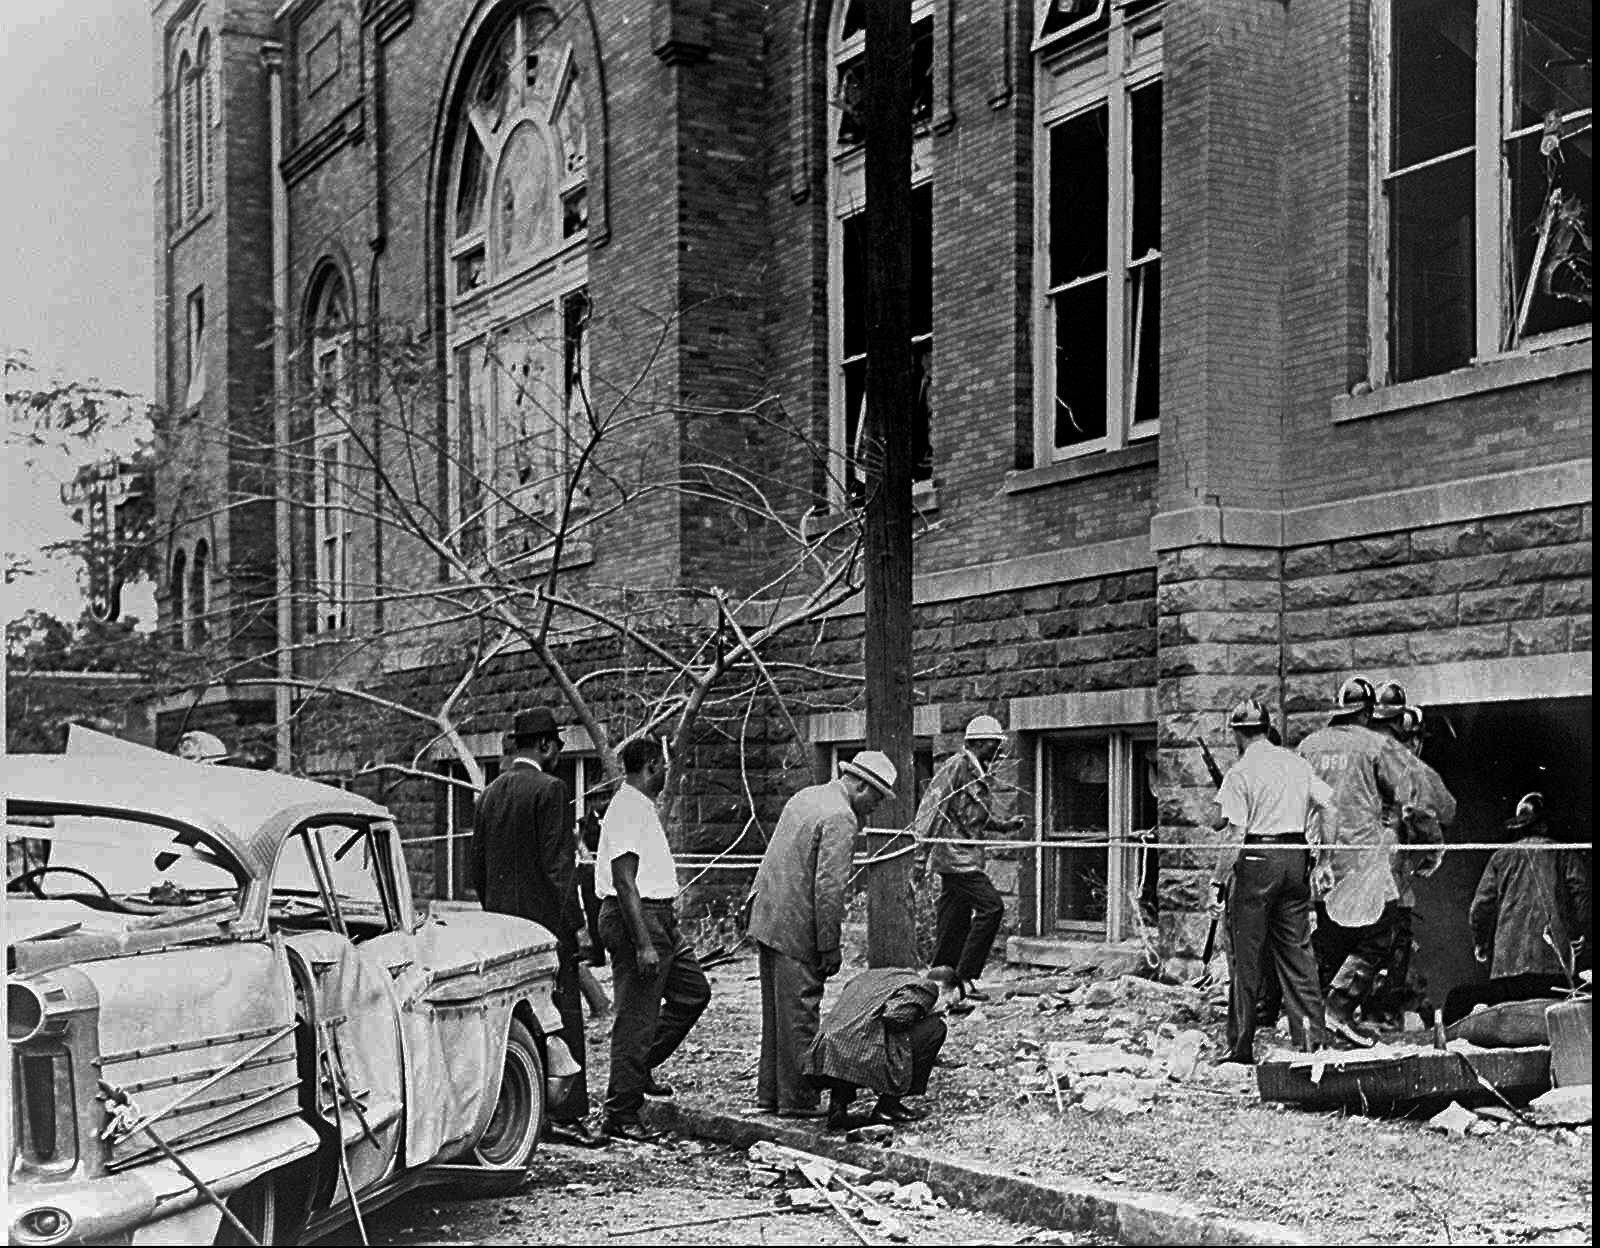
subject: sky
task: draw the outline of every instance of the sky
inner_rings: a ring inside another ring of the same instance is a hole
[[[7,189],[0,203],[0,343],[8,353],[25,350],[43,375],[103,382],[150,395],[154,378],[153,317],[155,129],[152,27],[147,0],[0,0],[0,166]],[[59,483],[72,475],[73,461],[58,454],[27,463],[8,446],[4,516],[7,548],[30,553],[46,542],[74,535],[59,496]],[[69,565],[7,585],[0,611],[8,619],[34,606],[74,619],[83,605]],[[148,621],[150,607],[132,608]]]

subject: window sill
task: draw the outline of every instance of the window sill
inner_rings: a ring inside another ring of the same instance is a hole
[[[1004,490],[1009,494],[1018,494],[1083,479],[1106,475],[1154,464],[1158,461],[1159,449],[1156,438],[1150,438],[1126,447],[1055,462],[1045,467],[1013,471],[1007,474]]]
[[[210,220],[213,214],[213,207],[208,205],[193,218],[173,227],[169,240],[169,249],[176,247]]]
[[[1357,394],[1335,396],[1331,403],[1331,416],[1334,424],[1366,419],[1397,411],[1409,410],[1476,394],[1486,393],[1592,370],[1592,336],[1581,341],[1548,346],[1496,358],[1444,374],[1391,385]]]

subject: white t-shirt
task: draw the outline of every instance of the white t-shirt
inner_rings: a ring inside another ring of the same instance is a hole
[[[1303,759],[1289,751],[1262,739],[1254,740],[1224,777],[1217,799],[1223,815],[1246,834],[1274,836],[1291,835],[1304,832],[1312,805],[1324,806],[1332,799],[1332,790]]]
[[[632,785],[624,783],[612,799],[602,820],[596,856],[595,883],[597,897],[604,898],[616,895],[612,869],[613,860],[620,855],[635,854],[639,860],[636,879],[640,898],[650,900],[672,900],[678,893],[676,866],[654,802]]]

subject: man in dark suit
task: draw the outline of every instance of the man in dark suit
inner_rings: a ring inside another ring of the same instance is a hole
[[[572,804],[565,785],[554,773],[562,749],[557,723],[549,709],[540,708],[516,715],[513,734],[516,753],[499,776],[486,788],[477,804],[472,845],[474,884],[485,911],[517,915],[541,924],[556,936],[559,959],[554,998],[563,1022],[562,1036],[580,1070],[562,1097],[549,1103],[546,1137],[551,1142],[602,1148],[607,1139],[585,1123],[589,1108],[581,992],[579,983],[577,930],[582,923],[575,880],[576,850]]]

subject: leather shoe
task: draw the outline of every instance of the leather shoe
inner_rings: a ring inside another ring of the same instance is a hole
[[[962,994],[965,999],[981,1002],[987,1002],[992,998],[978,987],[975,981],[967,981]]]
[[[904,1123],[920,1121],[927,1117],[927,1111],[907,1106],[897,1099],[880,1098],[873,1112],[873,1117],[881,1122],[892,1123]]]
[[[826,1117],[828,1111],[820,1106],[810,1107],[780,1108],[777,1112],[777,1117],[784,1119],[791,1119],[812,1120]]]
[[[648,1079],[643,1090],[646,1096],[661,1098],[671,1098],[674,1094],[674,1088],[669,1084],[663,1082],[651,1075]]]
[[[638,1143],[648,1143],[656,1140],[656,1134],[648,1130],[639,1122],[606,1116],[602,1120],[601,1131],[607,1139],[619,1138]]]
[[[570,1122],[547,1122],[544,1132],[544,1139],[550,1143],[585,1148],[604,1148],[608,1142],[605,1132],[597,1132],[581,1120]]]

